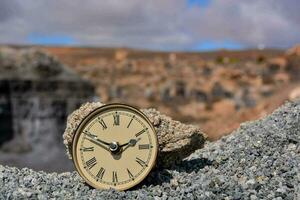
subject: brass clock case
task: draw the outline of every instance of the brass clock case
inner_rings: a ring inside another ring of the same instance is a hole
[[[155,130],[149,119],[137,108],[124,104],[115,104],[107,104],[91,112],[79,125],[75,133],[72,144],[72,158],[76,169],[82,178],[91,186],[98,189],[106,189],[113,188],[117,190],[125,190],[135,186],[145,179],[155,165],[158,151],[158,142]]]

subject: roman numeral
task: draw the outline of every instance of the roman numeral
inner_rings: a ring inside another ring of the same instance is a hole
[[[140,145],[139,146],[139,150],[148,149],[150,148],[150,145],[148,144],[142,144]]]
[[[104,175],[105,171],[106,170],[102,167],[101,167],[96,176],[98,179],[102,179]]]
[[[139,136],[148,130],[148,128],[146,128],[142,130],[136,134],[135,135],[137,138]]]
[[[90,169],[96,165],[97,163],[96,158],[94,157],[92,158],[86,162],[86,166]]]
[[[120,125],[120,116],[117,112],[113,115],[114,121],[113,125],[115,126]]]
[[[103,119],[99,119],[99,123],[100,123],[103,129],[103,130],[107,129],[107,127]]]
[[[134,179],[134,176],[133,175],[127,167],[127,171],[130,179]]]
[[[94,147],[82,147],[80,150],[84,152],[93,151],[94,151]]]
[[[148,165],[146,163],[146,162],[137,157],[136,158],[136,162],[143,167]]]
[[[132,116],[131,120],[130,121],[127,126],[127,128],[129,128],[135,116]]]
[[[115,171],[113,171],[112,176],[112,181],[113,183],[117,183],[118,181],[117,172]]]

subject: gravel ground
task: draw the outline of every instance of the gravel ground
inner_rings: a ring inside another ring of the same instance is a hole
[[[156,170],[148,177],[144,183],[136,188],[126,192],[119,192],[111,190],[106,191],[94,190],[85,185],[75,172],[58,174],[54,173],[50,174],[42,172],[36,172],[29,169],[19,169],[0,166],[0,199],[47,199],[51,198],[62,199],[184,199],[300,199],[300,102],[298,103],[288,103],[266,118],[252,122],[242,124],[240,128],[231,135],[213,143],[207,143],[203,149],[197,151],[179,165],[172,169]]]

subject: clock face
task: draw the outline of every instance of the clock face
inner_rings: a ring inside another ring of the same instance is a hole
[[[75,166],[80,175],[84,178],[86,182],[94,188],[105,189],[113,188],[119,190],[123,190],[128,189],[138,184],[148,175],[155,163],[157,155],[158,147],[157,136],[152,125],[145,115],[137,109],[127,105],[119,104],[109,104],[95,110],[84,119],[77,130],[73,142],[72,151],[72,155]]]

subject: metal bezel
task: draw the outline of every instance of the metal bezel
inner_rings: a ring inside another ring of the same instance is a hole
[[[71,154],[74,166],[77,171],[87,184],[97,189],[105,189],[98,186],[93,183],[87,178],[86,177],[82,171],[82,169],[78,166],[78,162],[77,158],[76,153],[77,142],[82,132],[82,129],[85,127],[86,123],[90,121],[94,116],[112,108],[118,108],[130,110],[132,111],[144,119],[149,125],[155,134],[156,146],[154,150],[154,161],[149,167],[149,171],[138,181],[134,184],[127,187],[121,190],[126,190],[131,188],[137,185],[145,179],[152,170],[155,165],[157,160],[158,148],[158,141],[157,134],[153,126],[153,125],[146,115],[143,113],[137,108],[133,106],[125,104],[117,103],[110,103],[112,104],[107,104],[102,106],[98,108],[93,111],[82,120],[79,125],[75,132],[75,134],[72,141],[72,149]]]

